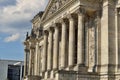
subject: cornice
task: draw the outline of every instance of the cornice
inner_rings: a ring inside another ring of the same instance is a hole
[[[49,0],[49,1],[45,9],[43,16],[42,15],[41,20],[43,20],[49,10],[49,8],[52,6],[49,6],[53,4],[51,3],[55,0]]]
[[[34,23],[39,20],[40,20],[44,12],[42,11],[40,12],[34,16],[34,18],[30,21],[33,23]]]

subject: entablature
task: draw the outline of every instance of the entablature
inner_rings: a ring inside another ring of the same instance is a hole
[[[79,8],[79,3],[78,2],[80,1],[74,1],[68,4],[70,5],[67,6],[63,6],[65,7],[59,10],[53,14],[49,16],[50,17],[44,20],[42,20],[41,24],[42,22],[42,26],[44,26],[44,30],[45,30],[51,26],[53,24],[57,22],[59,21],[57,20],[61,20],[60,19],[65,17]]]
[[[41,25],[45,27],[43,29],[45,30],[51,26],[53,24],[57,22],[59,21],[57,20],[59,20],[66,17],[68,15],[72,14],[73,13],[77,10],[80,10],[78,9],[82,7],[80,6],[84,7],[84,9],[88,12],[94,12],[99,10],[101,8],[99,7],[103,7],[101,6],[102,2],[101,4],[99,0],[70,0],[70,1],[61,7],[57,9],[56,10],[54,13],[50,14],[46,14],[47,11],[48,13],[49,11],[50,10],[46,11],[45,10],[45,14],[43,16],[41,21]],[[46,15],[46,18],[45,16]]]

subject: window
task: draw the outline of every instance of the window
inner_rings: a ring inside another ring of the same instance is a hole
[[[8,80],[20,80],[20,66],[8,65],[8,77],[7,75]]]

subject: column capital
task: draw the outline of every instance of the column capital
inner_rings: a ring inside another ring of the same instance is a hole
[[[83,8],[81,7],[74,12],[78,14],[78,15],[82,15],[86,14],[86,10]]]
[[[117,8],[117,12],[119,16],[120,14],[120,8]]]
[[[115,16],[119,15],[119,9],[117,7],[115,10]]]
[[[49,32],[53,32],[54,31],[54,27],[49,27],[48,30]]]
[[[66,17],[70,20],[74,20],[75,16],[74,14],[70,14]]]
[[[60,21],[61,25],[63,23],[67,23],[68,21],[68,19],[67,18],[64,18],[60,19]]]
[[[30,48],[31,50],[35,49],[35,46],[30,46]]]
[[[55,23],[54,26],[55,29],[59,29],[61,25],[60,23]]]
[[[29,52],[29,49],[24,49],[25,52]]]
[[[39,42],[36,42],[36,46],[39,46]]]
[[[48,30],[44,30],[44,35],[48,35]]]

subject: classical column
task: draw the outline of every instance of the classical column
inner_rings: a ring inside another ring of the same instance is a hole
[[[67,34],[66,36],[67,32],[67,28],[66,24],[64,20],[62,20],[62,36],[61,40],[62,38],[61,43],[61,68],[64,68],[66,64],[65,65],[66,60],[65,62],[66,54],[66,43],[67,39],[66,41],[67,37]]]
[[[38,56],[39,52],[38,54],[39,50],[39,44],[40,43],[36,42],[36,46],[35,59],[35,75],[38,75],[38,63],[39,65],[38,60]]]
[[[118,9],[116,9],[115,18],[115,49],[116,47],[115,51],[116,50],[114,55],[115,55],[114,59],[115,57],[115,63],[114,61],[115,67],[115,71],[113,72],[117,73],[119,66],[118,67],[120,60],[120,22],[119,24],[120,18],[120,8]]]
[[[49,29],[49,39],[48,43],[49,41],[48,46],[48,51],[47,60],[48,58],[47,63],[47,70],[51,70],[52,68],[52,64],[53,66],[52,62],[53,58],[52,59],[53,55],[53,28],[51,26]]]
[[[55,27],[54,40],[54,46],[53,59],[53,69],[58,69],[59,63],[58,65],[59,57],[59,24],[56,24]]]
[[[69,15],[69,59],[68,63],[70,67],[74,65],[74,61],[75,47],[75,28],[74,23],[75,25],[74,21],[75,22],[72,15]]]
[[[83,21],[83,17],[84,19],[83,13],[79,11],[78,14],[78,40],[77,43],[78,43],[77,47],[78,45],[77,50],[77,63],[78,65],[83,64],[84,64],[84,61],[83,58],[84,60],[83,56],[84,58],[83,51],[83,35],[84,37],[83,32],[84,26]]]
[[[28,75],[32,75],[32,51],[30,47],[30,51],[29,64]]]
[[[42,47],[39,45],[38,50],[38,56],[36,57],[38,57],[37,61],[38,59],[37,63],[38,61],[37,66],[38,66],[37,69],[37,75],[40,75],[41,71],[41,66],[42,68],[41,64],[42,66],[41,59],[42,58],[41,55],[43,53],[42,50],[44,49],[41,50]]]
[[[47,51],[48,39],[48,31],[45,30],[44,33],[44,43],[43,48],[42,61],[42,72],[45,72],[47,69]]]
[[[27,49],[24,49],[25,54],[24,59],[24,78],[27,74]]]

